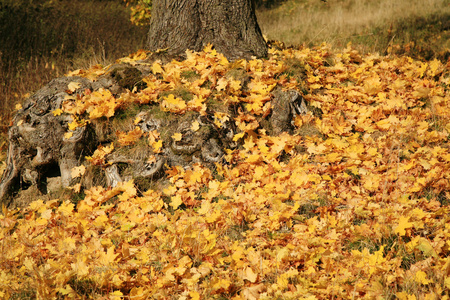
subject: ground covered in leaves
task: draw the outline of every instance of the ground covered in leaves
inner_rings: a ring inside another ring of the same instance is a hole
[[[169,181],[164,189],[137,190],[132,180],[112,188],[94,187],[81,194],[81,200],[59,199],[48,201],[37,200],[21,211],[4,210],[0,218],[0,298],[27,299],[346,299],[374,298],[399,299],[448,299],[450,287],[450,169],[450,86],[449,66],[438,61],[422,62],[406,57],[383,57],[375,55],[361,55],[351,48],[340,51],[324,46],[313,48],[270,50],[270,59],[230,62],[210,48],[201,53],[189,53],[186,61],[152,65],[152,73],[144,80],[147,87],[114,97],[106,90],[89,94],[56,113],[70,113],[74,115],[73,131],[91,118],[112,117],[127,101],[137,104],[156,103],[170,113],[183,114],[190,110],[202,112],[233,103],[242,108],[236,120],[240,130],[234,138],[243,145],[226,153],[226,163],[218,165],[212,170],[198,164],[189,169],[174,167],[166,169]],[[300,90],[310,105],[310,113],[295,118],[295,134],[282,133],[274,138],[259,128],[258,117],[270,113],[270,92],[277,86]],[[143,140],[156,151],[161,147],[157,132],[149,136],[134,129],[128,133],[121,133],[122,142],[128,145]],[[115,149],[112,145],[101,149],[91,161],[106,165],[105,155]],[[95,68],[75,74],[94,78],[106,70]],[[141,52],[122,60],[135,65],[147,54]],[[217,126],[228,117],[225,110],[216,113]],[[183,98],[179,90],[188,90],[192,97]],[[81,176],[83,169],[73,171],[73,176]]]

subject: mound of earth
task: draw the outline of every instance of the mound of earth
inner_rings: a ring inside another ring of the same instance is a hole
[[[8,206],[14,203],[18,192],[32,186],[44,194],[48,193],[48,178],[59,177],[62,187],[71,187],[77,191],[96,185],[115,186],[120,182],[131,179],[146,188],[156,181],[164,179],[165,170],[175,165],[191,168],[193,164],[200,163],[213,169],[216,163],[223,163],[227,149],[234,149],[239,146],[244,136],[259,133],[274,135],[294,130],[296,117],[308,112],[307,104],[299,91],[300,84],[295,77],[289,77],[283,64],[274,59],[230,62],[211,48],[207,48],[202,53],[187,52],[187,60],[164,64],[145,61],[148,53],[142,51],[121,60],[116,64],[104,68],[97,66],[87,71],[78,70],[64,77],[55,79],[26,100],[22,107],[16,114],[9,132],[9,143],[7,163],[0,185],[0,202]]]

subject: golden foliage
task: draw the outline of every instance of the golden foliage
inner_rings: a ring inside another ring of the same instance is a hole
[[[148,84],[147,89],[118,98],[135,103],[153,103],[176,114],[198,109],[205,111],[206,101],[199,101],[199,106],[192,106],[172,94],[159,95],[182,85],[199,99],[212,99],[225,102],[231,97],[248,105],[235,120],[242,131],[234,136],[243,141],[242,147],[226,152],[227,165],[217,164],[214,172],[198,164],[187,170],[177,166],[167,170],[170,184],[162,192],[150,190],[138,194],[132,181],[113,188],[92,187],[76,206],[69,201],[34,201],[21,213],[4,209],[0,219],[0,297],[7,298],[29,288],[41,299],[73,299],[85,297],[77,286],[89,281],[97,287],[88,297],[115,299],[126,297],[133,299],[211,299],[225,297],[232,299],[376,299],[381,298],[418,299],[448,299],[450,287],[449,201],[450,173],[449,131],[450,97],[448,66],[436,61],[422,63],[407,57],[362,56],[350,47],[338,53],[324,45],[319,48],[294,50],[271,50],[269,59],[238,62],[251,77],[247,87],[224,76],[234,65],[209,48],[200,53],[189,52],[186,61],[153,66],[153,72],[145,80]],[[315,126],[320,134],[268,136],[258,128],[258,116],[266,103],[270,103],[270,92],[276,85],[291,89],[300,83],[287,75],[286,59],[297,60],[305,66],[307,99],[311,106],[322,110],[321,118],[309,114],[294,122],[300,126]],[[74,115],[79,123],[87,113],[89,118],[113,116],[122,103],[104,91],[98,91],[70,101],[63,111]],[[111,146],[98,148],[90,159],[93,164],[106,165],[105,156],[115,149]],[[133,143],[141,134],[135,129],[128,133],[121,133],[121,144]],[[233,116],[217,111],[213,117],[218,128]],[[147,136],[155,151],[163,146],[157,131]],[[194,80],[184,80],[180,74],[188,69],[201,75]],[[74,176],[81,175],[81,170],[74,170]]]

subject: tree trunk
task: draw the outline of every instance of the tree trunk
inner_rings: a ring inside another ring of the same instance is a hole
[[[264,58],[267,54],[267,46],[256,19],[254,4],[252,0],[153,0],[152,17],[148,39],[148,50],[154,51],[160,50],[170,57],[184,55],[186,49],[201,51],[208,43],[213,44],[216,50],[231,60],[243,58],[249,59],[253,56]]]

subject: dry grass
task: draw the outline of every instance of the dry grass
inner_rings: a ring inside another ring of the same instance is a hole
[[[400,45],[411,52],[424,52],[414,56],[426,59],[436,57],[444,59],[448,58],[448,49],[450,45],[450,0],[399,0],[395,1],[387,0],[329,0],[325,2],[317,0],[287,0],[277,7],[272,9],[262,9],[258,11],[258,20],[262,28],[263,33],[270,39],[280,40],[289,45],[298,45],[303,44],[307,46],[317,45],[326,42],[336,47],[345,47],[350,41],[364,52],[373,52],[386,53],[390,46],[394,46],[393,50],[397,50],[396,45]]]
[[[19,0],[0,0],[0,132],[5,133],[11,120],[12,111],[16,103],[22,102],[26,95],[37,90],[54,78],[59,77],[71,70],[79,68],[86,68],[95,64],[108,64],[143,47],[146,36],[147,28],[140,28],[133,25],[129,20],[130,16],[124,5],[123,1],[81,0],[74,1],[70,0],[50,1],[40,0],[27,1]]]

